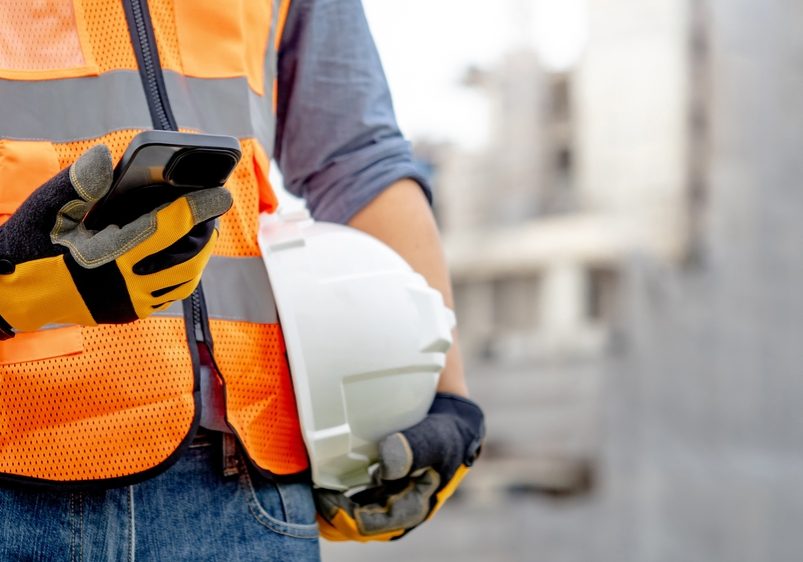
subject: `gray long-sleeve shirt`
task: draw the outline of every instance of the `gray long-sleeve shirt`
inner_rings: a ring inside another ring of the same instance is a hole
[[[319,220],[344,223],[383,190],[397,180],[408,177],[418,182],[430,198],[427,176],[413,161],[409,143],[403,138],[396,122],[389,90],[360,0],[293,0],[280,46],[278,62],[278,120],[274,156],[284,177],[287,190],[305,199],[312,215]]]

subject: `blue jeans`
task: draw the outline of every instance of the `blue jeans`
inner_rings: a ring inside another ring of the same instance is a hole
[[[165,473],[137,485],[96,492],[61,492],[35,491],[5,484],[0,485],[0,560],[5,561],[184,561],[320,561],[314,504],[309,483],[275,484],[247,468],[240,454],[233,448],[226,455],[218,433],[209,438],[196,440],[179,461]]]

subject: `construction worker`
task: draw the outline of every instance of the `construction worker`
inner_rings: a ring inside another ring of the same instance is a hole
[[[359,0],[192,0],[49,0],[0,4],[0,168],[3,172],[0,211],[8,217],[0,232],[0,559],[163,560],[317,560],[319,532],[330,539],[381,540],[401,537],[432,515],[452,492],[477,455],[483,434],[482,412],[467,396],[457,344],[452,347],[430,414],[419,424],[388,437],[380,445],[382,486],[359,498],[310,487],[282,338],[256,240],[258,212],[275,210],[277,202],[268,180],[269,157],[276,159],[290,191],[304,197],[316,219],[350,224],[390,244],[451,303],[448,276],[428,201],[429,189],[395,123],[387,87]],[[153,128],[226,134],[239,137],[243,158],[225,187],[195,192],[146,213],[126,225],[95,231],[85,228],[81,217],[110,186],[112,164],[138,132]]]

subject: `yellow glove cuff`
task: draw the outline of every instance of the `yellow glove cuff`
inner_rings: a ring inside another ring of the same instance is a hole
[[[330,522],[325,519],[319,514],[317,518],[321,537],[330,541],[355,541],[359,542],[388,541],[400,536],[404,533],[403,529],[396,530],[374,535],[362,535],[358,529],[356,521],[352,518],[343,510],[339,510]]]
[[[18,264],[12,273],[0,275],[0,315],[17,330],[26,331],[33,331],[48,323],[73,323],[85,325],[96,325],[75,284],[62,256],[55,256]]]

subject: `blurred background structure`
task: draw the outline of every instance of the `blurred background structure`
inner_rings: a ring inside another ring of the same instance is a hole
[[[484,455],[460,492],[433,521],[397,544],[323,545],[329,561],[410,560],[611,562],[682,561],[793,561],[803,549],[803,356],[803,59],[803,5],[777,0],[507,0],[483,7],[500,40],[497,52],[441,71],[475,100],[483,100],[486,126],[476,143],[412,126],[417,153],[434,173],[436,209],[454,279],[457,311],[472,394],[487,410],[489,435]],[[394,9],[413,13],[415,22],[433,14],[450,18],[423,26],[415,41],[435,53],[472,6],[448,0],[396,2],[364,0],[393,87],[396,91],[394,47],[412,40]],[[419,99],[395,95],[400,116],[444,109],[436,92]],[[412,71],[427,77],[426,62],[405,53]],[[428,88],[433,82],[404,80],[402,88]],[[491,29],[472,29],[466,36],[492,35]]]

